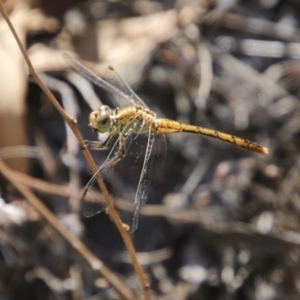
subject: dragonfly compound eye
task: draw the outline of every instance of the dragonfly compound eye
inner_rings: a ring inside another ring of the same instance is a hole
[[[111,124],[110,113],[111,115],[110,110],[108,106],[103,105],[99,109],[95,111],[90,114],[90,126],[94,129],[102,133],[104,133],[110,130]]]

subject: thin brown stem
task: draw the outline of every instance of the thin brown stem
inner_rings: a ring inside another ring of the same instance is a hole
[[[4,8],[1,0],[0,2],[0,10],[15,38],[27,64],[29,70],[29,74],[40,87],[70,127],[77,139],[80,147],[83,149],[83,153],[88,164],[93,173],[97,172],[97,167],[88,149],[84,147],[84,141],[78,128],[77,121],[69,116],[64,110],[47,87],[42,81],[34,69],[25,49],[20,40]],[[113,220],[117,227],[128,251],[134,267],[141,284],[143,291],[144,299],[150,299],[150,291],[148,282],[141,266],[138,261],[129,230],[129,226],[123,223],[115,209],[112,199],[104,183],[102,178],[98,176],[97,181],[105,199],[107,207],[107,211],[106,211]],[[28,190],[24,189],[24,190],[28,196]],[[34,205],[38,203],[38,201],[33,201]]]
[[[132,293],[122,282],[118,277],[105,266],[103,262],[98,259],[78,238],[74,236],[64,227],[63,227],[55,216],[42,202],[42,201],[33,194],[25,185],[14,179],[15,172],[13,171],[0,159],[0,171],[6,179],[10,181],[16,188],[29,202],[40,214],[65,240],[90,266],[99,276],[104,276],[107,280],[116,290],[120,295],[126,299],[136,299]]]

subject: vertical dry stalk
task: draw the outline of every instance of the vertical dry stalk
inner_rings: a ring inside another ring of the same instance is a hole
[[[86,160],[92,172],[97,172],[97,167],[89,151],[85,147],[83,139],[77,125],[77,121],[69,116],[60,105],[48,88],[44,84],[35,71],[23,46],[3,6],[2,1],[0,1],[0,9],[10,29],[16,40],[25,60],[29,70],[29,74],[33,79],[41,88],[72,130],[76,137],[85,157]],[[105,199],[107,206],[107,213],[112,218],[118,229],[131,258],[133,265],[141,284],[143,291],[144,299],[150,299],[150,292],[149,285],[142,268],[138,261],[129,231],[129,226],[123,223],[114,207],[112,199],[102,179],[98,176],[97,180]],[[50,211],[46,207],[41,205],[40,201],[23,186],[12,182],[34,206],[38,205],[40,209],[38,209],[45,219],[58,231],[58,227],[54,225],[57,219],[51,214],[55,219],[50,222],[51,218],[49,216]],[[65,238],[67,242],[71,242],[62,231],[58,232]],[[1,166],[1,170],[7,173],[8,169],[5,169],[5,166],[2,162]],[[127,299],[133,299],[131,294],[130,298],[124,297]],[[113,282],[107,278],[109,282]],[[118,288],[115,284],[114,288]],[[62,230],[63,226],[59,229]],[[73,246],[73,248],[77,248]]]

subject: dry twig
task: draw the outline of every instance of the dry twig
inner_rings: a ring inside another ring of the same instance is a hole
[[[17,42],[29,69],[29,74],[44,92],[72,130],[75,135],[82,150],[86,160],[92,172],[97,172],[97,167],[93,160],[91,155],[85,145],[77,125],[77,121],[69,116],[60,105],[48,88],[44,84],[35,71],[21,42],[3,6],[3,2],[0,2],[0,9]],[[115,209],[111,198],[102,179],[98,175],[97,180],[107,205],[106,213],[112,218],[118,229],[126,246],[143,289],[144,299],[150,299],[150,293],[149,284],[137,259],[129,231],[129,226],[123,223]],[[68,234],[63,227],[57,226],[57,220],[34,195],[22,185],[13,182],[13,178],[9,177],[9,169],[5,168],[5,166],[2,162],[1,166],[2,170],[5,174],[19,190],[55,229],[71,244],[75,241],[68,239]],[[113,285],[120,294],[127,299],[133,299],[133,295],[115,276],[111,275],[107,280]],[[91,259],[92,263],[90,264],[94,270],[98,271],[103,275],[107,274],[106,268],[101,264],[94,260],[95,257],[89,252],[87,248],[82,244],[79,248],[87,250],[88,255],[83,257]],[[78,242],[73,245],[74,250],[78,248]]]

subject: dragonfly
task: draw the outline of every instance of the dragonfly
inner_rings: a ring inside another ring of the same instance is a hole
[[[261,154],[268,154],[268,149],[258,143],[216,130],[183,123],[164,118],[159,118],[144,102],[141,98],[137,96],[121,76],[109,66],[110,71],[114,73],[114,81],[110,80],[105,80],[98,76],[79,62],[68,55],[64,54],[64,58],[73,69],[78,72],[92,82],[120,99],[124,103],[124,107],[112,109],[107,105],[103,105],[89,114],[89,126],[95,131],[99,133],[108,133],[108,137],[104,144],[97,149],[98,141],[91,142],[91,147],[97,150],[107,150],[116,136],[116,139],[106,159],[95,174],[94,174],[85,187],[81,201],[83,209],[83,213],[86,217],[90,217],[104,210],[105,206],[102,200],[95,200],[95,196],[101,191],[95,191],[94,187],[97,181],[97,177],[107,173],[126,157],[130,145],[137,136],[146,136],[146,145],[142,165],[135,195],[131,232],[134,232],[138,227],[138,217],[141,209],[147,199],[147,195],[149,188],[149,177],[151,158],[153,158],[155,141],[157,136],[163,136],[166,134],[183,132],[202,135],[214,138],[253,152]]]

